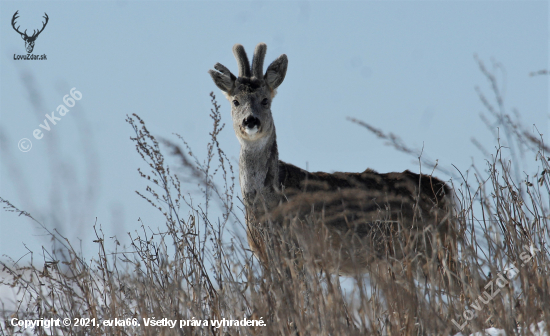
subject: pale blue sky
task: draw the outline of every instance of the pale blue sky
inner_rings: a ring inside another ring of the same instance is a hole
[[[1,140],[0,195],[40,218],[49,228],[57,227],[71,238],[80,237],[85,254],[94,252],[92,224],[101,223],[107,236],[117,234],[121,239],[138,227],[138,218],[151,227],[164,226],[159,215],[134,192],[145,188],[135,169],[144,166],[131,141],[132,130],[125,121],[126,114],[138,113],[147,123],[149,130],[155,135],[176,140],[172,133],[180,133],[202,158],[211,126],[209,92],[214,91],[222,106],[224,122],[229,123],[219,139],[230,158],[238,158],[239,145],[230,126],[229,106],[206,72],[218,61],[237,73],[231,47],[240,42],[250,53],[258,42],[267,42],[266,64],[285,52],[290,60],[287,75],[272,106],[281,159],[313,171],[362,171],[369,167],[381,172],[419,169],[413,159],[386,146],[367,131],[345,120],[347,116],[359,118],[378,128],[398,134],[413,147],[420,148],[443,166],[467,169],[473,159],[481,165],[481,155],[469,140],[475,136],[490,149],[495,143],[478,117],[483,108],[474,89],[478,86],[489,95],[489,87],[474,59],[475,54],[489,66],[493,58],[506,68],[505,104],[520,111],[525,125],[537,124],[542,132],[550,133],[548,122],[548,76],[529,77],[530,72],[548,68],[549,14],[547,1],[405,1],[378,2],[313,1],[133,2],[1,1],[0,6],[0,120]],[[18,258],[27,252],[23,243],[36,252],[49,242],[30,220],[5,212],[0,213],[0,254]],[[19,10],[18,24],[31,30],[40,27],[44,11],[51,20],[36,42],[34,54],[47,54],[47,61],[14,61],[13,54],[25,54],[23,39],[11,28],[11,18]],[[73,86],[84,96],[40,141],[32,138],[32,132],[59,104]],[[29,138],[34,143],[31,152],[21,153],[16,146],[21,138]],[[29,97],[29,86],[39,94],[34,106]]]

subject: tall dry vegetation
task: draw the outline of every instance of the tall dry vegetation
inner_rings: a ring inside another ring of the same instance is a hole
[[[506,147],[499,140],[495,152],[487,154],[485,167],[472,166],[453,181],[457,204],[458,257],[454,262],[453,281],[436,285],[414,281],[403,260],[400,267],[393,265],[371,269],[368,277],[355,276],[344,291],[339,277],[315,266],[320,262],[314,258],[332,258],[332,253],[309,255],[306,246],[297,245],[291,220],[280,229],[270,228],[269,266],[265,267],[257,262],[241,238],[233,235],[233,224],[243,226],[243,208],[235,192],[234,169],[217,140],[223,126],[215,96],[211,94],[213,128],[205,159],[201,161],[182,139],[182,146],[162,139],[165,150],[178,161],[177,173],[169,167],[159,141],[147,129],[144,121],[135,114],[127,119],[135,134],[132,139],[147,168],[138,172],[147,183],[144,191],[136,192],[165,217],[165,227],[155,230],[143,225],[140,233],[129,234],[132,246],[120,252],[118,240],[108,242],[100,228],[96,227],[97,256],[89,263],[60,233],[48,231],[55,244],[53,249],[44,249],[44,262],[21,266],[14,261],[0,263],[8,277],[1,282],[18,290],[21,298],[14,310],[3,309],[0,335],[18,334],[25,330],[9,323],[10,319],[87,318],[101,320],[119,318],[139,322],[141,326],[111,327],[73,326],[26,330],[38,334],[189,335],[193,334],[232,335],[387,335],[454,335],[462,328],[464,334],[494,326],[505,330],[507,334],[527,334],[528,328],[544,320],[550,326],[549,200],[550,188],[549,149],[538,135],[527,129],[506,112],[495,76],[479,62],[492,87],[495,104],[479,90],[480,98],[489,113],[484,119],[491,131],[505,139]],[[201,321],[201,326],[167,327],[145,327],[143,318]],[[416,155],[396,136],[384,133],[363,122],[356,121],[400,150]],[[212,326],[210,320],[262,320],[266,326]],[[537,165],[530,174],[518,171],[518,160],[530,160]],[[31,215],[2,199],[6,209],[34,220]],[[190,196],[190,185],[199,185],[202,197]],[[433,270],[440,267],[434,256],[426,259]],[[432,164],[420,157],[423,167]],[[305,225],[322,225],[314,222]]]

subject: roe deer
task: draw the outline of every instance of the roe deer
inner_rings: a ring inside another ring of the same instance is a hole
[[[438,260],[449,259],[456,243],[454,230],[451,225],[450,190],[444,182],[429,176],[423,176],[410,172],[380,174],[369,169],[361,173],[339,173],[310,172],[279,160],[275,127],[271,109],[271,105],[277,89],[286,76],[288,60],[284,53],[271,63],[264,74],[263,64],[267,46],[261,43],[256,46],[251,67],[243,46],[238,44],[233,47],[233,52],[238,64],[238,78],[219,62],[209,72],[217,87],[222,90],[232,106],[231,112],[234,131],[240,143],[239,174],[242,197],[246,212],[247,238],[252,251],[264,264],[268,263],[268,250],[266,246],[270,240],[267,227],[283,227],[282,218],[291,213],[301,222],[305,222],[317,211],[317,220],[304,230],[304,236],[310,236],[310,244],[322,246],[327,240],[330,251],[337,251],[337,262],[328,266],[326,261],[318,262],[342,275],[351,275],[365,272],[371,263],[384,258],[399,260],[413,253],[414,265],[433,257]],[[426,270],[420,270],[420,277],[428,277]]]

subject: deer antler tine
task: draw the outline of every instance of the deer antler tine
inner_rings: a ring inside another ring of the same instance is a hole
[[[233,52],[238,64],[239,72],[238,76],[241,77],[250,77],[250,65],[245,50],[243,46],[239,44],[235,44],[233,48]]]
[[[19,17],[18,15],[18,11],[16,11],[13,16],[12,19],[12,26],[15,31],[20,34],[22,35],[24,34],[20,32],[19,29],[20,26],[16,27],[18,28],[15,27],[16,21]],[[25,34],[26,36],[26,33]]]
[[[265,43],[260,43],[256,46],[255,50],[252,63],[252,73],[253,77],[260,79],[264,78],[263,77],[263,64],[266,52],[267,47]]]
[[[45,28],[48,22],[49,18],[45,12],[45,15],[43,17],[45,18],[45,22],[41,22],[43,23],[43,27],[38,32],[33,34],[33,36],[38,36]]]

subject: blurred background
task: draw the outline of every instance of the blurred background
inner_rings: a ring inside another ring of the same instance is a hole
[[[238,175],[239,144],[230,125],[230,106],[207,73],[217,61],[238,73],[231,49],[234,43],[242,43],[250,54],[257,43],[267,42],[266,66],[283,52],[290,58],[287,75],[272,106],[278,137],[280,159],[313,171],[362,171],[369,167],[380,172],[409,170],[419,172],[418,160],[387,146],[370,132],[345,118],[353,117],[398,136],[412,148],[423,149],[423,155],[450,171],[465,170],[474,162],[483,167],[483,154],[472,141],[473,137],[492,153],[497,144],[479,116],[485,109],[475,88],[491,97],[491,85],[481,71],[475,56],[497,75],[507,114],[516,110],[523,124],[542,133],[549,144],[549,76],[529,74],[549,67],[549,14],[547,1],[320,1],[127,2],[1,1],[0,6],[0,197],[29,213],[51,230],[59,230],[89,257],[97,250],[93,225],[101,225],[107,237],[116,236],[122,245],[128,245],[128,234],[143,224],[155,228],[164,226],[163,217],[134,192],[146,187],[136,168],[144,166],[130,139],[134,134],[125,117],[135,113],[145,120],[152,135],[177,141],[176,132],[186,140],[199,158],[204,158],[211,128],[209,92],[216,93],[226,127],[219,138]],[[33,258],[41,259],[41,246],[52,246],[43,229],[24,216],[2,211],[0,215],[0,258],[30,259],[29,250],[36,252]],[[10,24],[15,11],[22,30],[40,29],[46,12],[50,21],[36,40],[33,55],[47,55],[47,60],[14,60],[14,55],[26,55],[24,42]],[[74,86],[83,96],[48,132],[38,127],[52,113]],[[25,137],[33,143],[30,152],[19,151],[18,142]],[[434,174],[447,182],[453,177],[437,170]],[[44,135],[39,141],[32,136],[35,129],[41,129]]]

